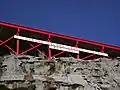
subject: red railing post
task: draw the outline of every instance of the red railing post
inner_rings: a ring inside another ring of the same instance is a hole
[[[16,51],[18,55],[19,53],[19,39],[17,39],[16,44]],[[19,27],[18,30],[17,35],[19,35],[20,29]]]
[[[51,57],[51,50],[48,45],[48,58],[50,61]],[[48,42],[50,42],[51,36],[49,33],[48,38]]]
[[[75,47],[79,47],[78,46],[79,41],[76,41],[76,43]],[[80,59],[80,55],[78,53],[77,55],[77,59]]]
[[[104,52],[104,45],[101,49],[101,52]]]

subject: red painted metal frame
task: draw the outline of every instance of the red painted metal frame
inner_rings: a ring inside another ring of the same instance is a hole
[[[62,51],[52,56],[53,57],[59,56],[60,55],[64,53],[66,51]]]
[[[37,45],[32,47],[32,48],[27,49],[27,50],[22,52],[21,54],[25,54],[30,51],[42,45],[41,43]]]
[[[48,59],[51,59],[51,50],[48,46]],[[51,36],[52,35],[48,34],[48,42],[50,42]]]
[[[19,53],[19,40],[17,38],[16,47],[16,51],[18,55]],[[18,27],[17,35],[19,35],[20,29]]]
[[[59,38],[64,38],[72,40],[86,43],[95,45],[107,48],[115,49],[116,50],[120,50],[120,47],[119,46],[115,46],[102,43],[98,42],[96,42],[88,40],[78,38],[69,36],[66,36],[64,35],[51,32],[50,32],[43,30],[31,28],[26,27],[14,24],[12,24],[4,22],[0,22],[0,25],[2,25],[10,27],[23,29],[29,31],[36,32],[40,32],[38,33],[49,35],[50,34],[52,36],[61,37]]]
[[[36,49],[38,47],[42,45],[41,43],[36,45],[37,46],[35,46],[31,44],[27,41],[27,43],[31,46],[33,47],[31,48],[30,48],[20,54],[24,54],[34,49],[35,49],[38,51],[44,56],[49,59],[51,58],[51,52],[50,50],[48,55],[48,56],[43,53],[38,49]],[[49,41],[49,37],[48,40],[45,41]],[[49,50],[51,49],[47,49]]]
[[[75,47],[79,47],[78,46],[79,41],[76,41],[76,43]],[[80,55],[78,53],[77,55],[77,59],[80,59]]]
[[[102,47],[101,50],[101,52],[104,52],[104,47]]]
[[[96,55],[92,54],[90,55],[89,55],[81,59],[84,60],[90,58]]]
[[[14,50],[7,45],[6,44],[7,42],[14,38],[14,35],[12,36],[11,37],[4,41],[0,40],[1,44],[0,42],[0,46],[4,45],[4,43],[6,47],[15,54],[17,54]],[[19,32],[17,30],[16,36]]]
[[[52,56],[53,57],[60,55],[66,52],[64,51],[62,51]],[[76,41],[75,47],[78,47],[78,41]],[[80,57],[78,53],[76,58],[79,59],[80,59]]]
[[[80,42],[90,44],[101,47],[101,48],[100,52],[104,52],[104,48],[108,48],[120,51],[120,47],[118,46],[109,45],[97,42],[86,40],[82,39],[69,36],[61,35],[63,34],[58,34],[46,31],[35,29],[22,26],[14,24],[12,24],[4,22],[0,22],[0,26],[1,25],[9,27],[12,27],[18,29],[17,32],[16,36],[17,35],[19,35],[19,32],[23,30],[28,31],[37,32],[43,34],[48,35],[48,39],[47,41],[49,42],[51,38],[51,36],[55,36],[61,38],[69,39],[75,41],[76,41],[75,47],[78,47],[78,43]],[[43,44],[39,44],[35,46],[33,46],[33,45],[29,43],[29,45],[32,47],[28,49],[27,50],[22,52],[23,53],[20,53],[19,42],[21,40],[17,40],[16,43],[16,51],[15,51],[12,49],[7,45],[6,46],[6,42],[11,41],[9,40],[13,39],[13,36],[11,37],[6,40],[5,41],[0,41],[1,42],[0,45],[0,46],[4,44],[5,44],[6,47],[15,54],[24,54],[34,49],[37,49],[37,51],[41,52],[41,51],[36,48],[38,47]],[[43,52],[42,54],[49,59],[52,57],[58,56],[59,55],[65,53],[65,51],[62,51],[52,56],[51,55],[51,50],[48,46],[48,55],[44,55]],[[92,54],[92,55],[88,55],[88,56],[81,58],[83,59],[87,59],[96,55]],[[80,54],[77,54],[76,58],[79,59],[80,59]]]
[[[11,48],[9,46],[5,44],[5,45],[12,53],[16,54],[16,52]],[[0,40],[1,43],[4,41]]]
[[[4,41],[2,41],[2,43],[0,45],[1,46],[12,39],[13,39],[14,36],[11,36],[11,37]]]
[[[38,49],[36,50],[39,52],[44,56],[46,57],[44,58],[48,58],[48,56],[43,53]],[[28,42],[28,44],[32,47],[34,47],[34,45],[32,45],[32,44]]]

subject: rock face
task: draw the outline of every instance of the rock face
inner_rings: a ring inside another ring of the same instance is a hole
[[[0,90],[120,90],[120,59],[115,59],[113,60],[105,58],[101,58],[93,60],[84,60],[78,61],[71,57],[66,57],[68,58],[62,57],[50,61],[46,60],[40,60],[38,59],[40,58],[31,56],[23,55],[10,55],[8,56],[0,57]]]

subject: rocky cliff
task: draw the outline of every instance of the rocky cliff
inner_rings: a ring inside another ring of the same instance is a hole
[[[46,60],[40,60],[39,57],[36,57],[24,55],[8,55],[10,56],[6,56],[0,57],[0,90],[120,90],[120,59],[114,59],[100,58],[93,60],[82,60],[78,61],[71,57],[62,57],[51,60],[50,61]]]

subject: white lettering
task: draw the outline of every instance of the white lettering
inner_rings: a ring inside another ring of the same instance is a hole
[[[60,50],[66,51],[79,54],[79,51],[75,51],[74,49],[74,51],[64,48],[57,47],[53,46],[49,46],[49,48]]]
[[[89,53],[100,55],[104,56],[108,56],[108,54],[106,53],[99,52],[85,49],[74,47],[60,44],[50,42],[46,41],[39,40],[25,37],[21,36],[14,35],[14,38],[22,40],[31,41],[32,42],[41,43],[47,45],[49,45],[50,48],[60,50],[66,51],[74,53],[79,53],[79,51]]]

